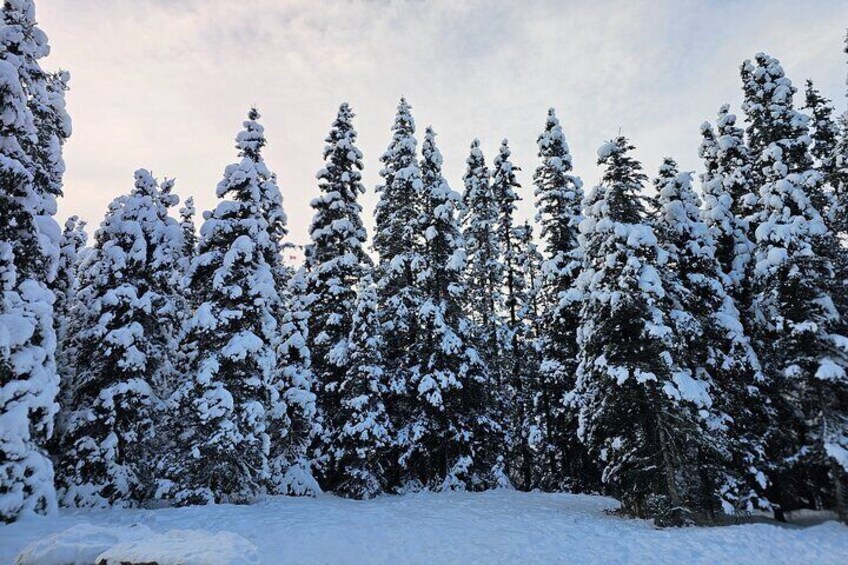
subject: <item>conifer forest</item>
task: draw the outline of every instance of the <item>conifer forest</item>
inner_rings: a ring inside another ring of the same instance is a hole
[[[516,162],[508,139],[493,147],[469,139],[462,178],[446,178],[437,127],[420,127],[411,99],[399,97],[394,122],[385,124],[386,152],[365,158],[358,145],[356,109],[343,100],[326,131],[322,168],[315,175],[309,238],[302,261],[285,261],[291,242],[285,204],[297,197],[265,162],[265,145],[276,133],[264,128],[261,108],[250,107],[234,125],[231,163],[206,163],[220,173],[214,208],[200,211],[174,181],[139,167],[96,224],[59,213],[66,199],[64,146],[73,136],[65,95],[73,72],[48,68],[49,38],[36,23],[34,0],[4,0],[0,33],[0,522],[1,530],[81,509],[240,508],[318,496],[425,506],[424,492],[466,497],[570,494],[615,499],[618,519],[647,519],[655,527],[716,525],[758,516],[778,524],[797,512],[825,512],[848,524],[848,112],[838,113],[848,92],[823,92],[810,80],[787,76],[778,58],[762,51],[721,72],[738,76],[738,97],[715,101],[716,114],[690,133],[703,165],[698,173],[679,168],[673,154],[656,163],[642,163],[633,153],[640,141],[620,132],[598,132],[600,176],[574,169],[566,110],[539,115],[535,162]],[[527,222],[516,213],[518,200],[534,202],[536,219]],[[380,170],[376,187],[363,183],[365,163]],[[361,204],[365,193],[377,193],[374,210]],[[517,172],[523,169],[533,183],[521,185]]]

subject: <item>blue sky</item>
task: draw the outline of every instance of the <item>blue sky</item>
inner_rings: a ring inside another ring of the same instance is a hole
[[[158,176],[176,177],[180,196],[193,195],[200,211],[215,206],[214,189],[226,165],[236,159],[233,140],[251,103],[260,106],[269,141],[265,160],[279,176],[294,242],[305,243],[324,139],[340,102],[349,101],[355,110],[369,193],[363,200],[369,228],[380,156],[386,147],[398,97],[409,98],[420,132],[431,123],[438,133],[449,183],[459,191],[469,142],[478,136],[490,161],[503,137],[509,138],[524,187],[521,215],[532,217],[532,172],[537,164],[535,141],[550,106],[556,107],[571,146],[576,170],[587,185],[597,182],[596,148],[620,130],[632,140],[649,176],[654,174],[664,154],[675,157],[683,168],[698,170],[699,125],[727,101],[740,113],[739,64],[761,50],[779,58],[797,87],[809,76],[843,111],[848,67],[841,46],[848,18],[848,1],[613,2],[375,1],[173,0],[37,0],[38,18],[54,49],[45,66],[67,68],[72,76],[68,102],[75,131],[66,148],[66,198],[60,203],[60,217],[77,213],[96,226],[111,199],[131,188],[133,170],[144,166]]]

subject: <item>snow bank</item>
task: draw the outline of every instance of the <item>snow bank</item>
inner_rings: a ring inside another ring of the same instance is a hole
[[[88,523],[82,523],[55,534],[50,535],[28,545],[15,559],[16,565],[102,565],[139,563],[155,563],[159,565],[252,565],[260,563],[256,547],[240,535],[229,532],[212,533],[204,530],[173,530],[158,534],[140,523],[127,526],[95,526]]]
[[[32,543],[25,548],[17,557],[15,561],[16,565],[93,565],[101,553],[120,543],[137,541],[153,535],[153,531],[144,525],[116,526],[112,527],[96,526],[86,523],[82,523]]]
[[[260,563],[256,547],[240,535],[229,532],[221,532],[213,533],[201,530],[174,530],[161,534],[157,534],[138,540],[123,542],[100,554],[96,561],[98,565],[114,565],[152,563],[159,565],[256,565]]]

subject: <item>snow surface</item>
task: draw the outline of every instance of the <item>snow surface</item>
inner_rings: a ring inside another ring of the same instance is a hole
[[[152,529],[140,524],[125,526],[96,526],[83,522],[67,529],[40,539],[28,545],[16,558],[16,565],[89,565],[96,562],[99,555],[119,543],[145,539],[155,535]]]
[[[535,493],[499,490],[480,493],[411,494],[403,496],[384,496],[364,502],[323,495],[316,498],[273,497],[252,506],[224,505],[153,510],[129,509],[63,511],[56,517],[30,517],[0,528],[0,563],[12,563],[15,556],[31,543],[80,524],[89,524],[83,530],[101,527],[119,529],[138,524],[161,534],[173,530],[202,529],[213,533],[232,532],[255,546],[261,563],[283,563],[523,563],[737,563],[773,565],[783,563],[827,564],[848,563],[848,528],[833,521],[806,528],[761,523],[708,528],[656,529],[647,521],[627,519],[604,513],[618,505],[613,499],[595,496]]]
[[[161,534],[155,534],[144,540],[126,541],[118,544],[98,556],[97,561],[98,565],[117,565],[125,563],[155,563],[161,565],[251,565],[261,563],[255,546],[240,536],[231,532],[219,532],[213,533],[201,530],[174,530]]]

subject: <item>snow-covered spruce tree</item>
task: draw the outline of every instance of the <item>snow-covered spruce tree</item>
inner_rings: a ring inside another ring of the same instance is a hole
[[[52,432],[58,379],[54,362],[55,338],[52,304],[53,296],[46,286],[46,275],[51,267],[49,234],[42,233],[41,194],[34,182],[32,156],[24,151],[22,140],[35,136],[35,129],[27,101],[15,68],[5,61],[0,61],[0,106],[3,118],[0,124],[0,270],[0,402],[0,520],[8,523],[29,512],[48,513],[56,507],[52,466],[44,451],[44,443]]]
[[[82,316],[83,306],[77,298],[79,286],[79,268],[82,263],[88,236],[84,230],[87,223],[72,215],[66,222],[60,241],[60,253],[56,279],[54,283],[55,302],[54,307],[54,317],[57,339],[56,355],[57,367],[60,377],[60,394],[58,398],[60,405],[70,405],[70,399],[67,395],[71,392],[71,385],[76,362],[72,337],[68,331],[72,321]],[[57,433],[55,433],[50,445],[51,452],[56,455],[60,437],[65,426],[60,418],[56,423]],[[59,416],[67,415],[67,411],[60,410]]]
[[[163,465],[159,494],[182,504],[220,502],[249,503],[265,489],[271,474],[271,434],[279,438],[283,432],[276,429],[286,409],[281,403],[280,363],[280,320],[283,309],[279,283],[279,228],[269,223],[269,203],[276,186],[263,163],[260,150],[265,141],[253,109],[237,139],[240,161],[227,167],[215,193],[222,199],[214,210],[205,214],[197,252],[188,275],[191,295],[198,305],[188,323],[181,344],[186,379],[172,400],[178,405],[183,443]]]
[[[848,230],[848,204],[845,191],[848,186],[848,167],[840,168],[839,164],[848,160],[848,142],[840,143],[840,130],[837,122],[833,117],[834,109],[830,100],[824,98],[814,86],[811,80],[806,82],[805,107],[810,112],[810,137],[812,141],[810,152],[814,160],[814,168],[822,177],[820,182],[813,185],[816,189],[809,193],[812,203],[818,210],[831,233],[824,241],[825,247],[820,248],[820,253],[827,256],[833,264],[836,280],[831,292],[834,297],[838,310],[848,316],[848,252],[844,245],[831,245],[841,232],[844,236]],[[848,112],[842,118],[848,121]]]
[[[646,213],[640,196],[645,178],[640,163],[628,155],[633,146],[621,136],[599,148],[599,164],[605,167],[602,182],[586,195],[580,241],[584,250],[582,270],[577,285],[583,295],[578,334],[580,349],[576,388],[567,398],[579,409],[578,436],[602,467],[602,479],[609,493],[620,498],[624,511],[635,516],[655,518],[658,523],[680,523],[687,519],[686,511],[696,510],[691,494],[695,462],[689,458],[691,450],[707,442],[694,405],[685,399],[702,385],[680,370],[673,357],[674,346],[670,302],[658,271],[665,266],[667,254],[659,247],[652,227],[645,222]]]
[[[756,228],[756,271],[753,278],[754,292],[753,337],[764,368],[774,384],[769,396],[783,425],[776,429],[769,442],[769,458],[776,466],[770,471],[771,487],[769,496],[780,519],[784,510],[802,506],[818,506],[834,500],[836,489],[844,490],[839,465],[825,454],[822,426],[827,414],[844,413],[839,393],[831,390],[822,396],[821,406],[806,404],[809,394],[824,382],[816,377],[818,364],[840,363],[844,354],[827,335],[846,333],[837,327],[846,310],[843,269],[845,253],[823,220],[822,214],[830,205],[830,199],[809,148],[808,118],[793,108],[795,90],[776,59],[758,53],[755,64],[747,61],[742,67],[746,99],[743,105],[750,123],[748,129],[749,145],[757,149],[752,154],[760,198],[752,223]],[[840,441],[832,440],[827,445],[837,445]]]
[[[392,132],[392,141],[381,159],[384,168],[379,172],[384,182],[376,187],[380,198],[375,211],[375,232],[372,245],[379,256],[376,275],[381,330],[385,341],[384,357],[390,392],[385,405],[394,426],[406,420],[404,397],[410,394],[410,381],[412,369],[417,362],[413,355],[414,344],[418,341],[418,317],[422,301],[417,277],[423,266],[422,256],[423,234],[418,222],[420,213],[423,187],[416,151],[415,125],[410,106],[403,97],[399,104]],[[406,470],[396,468],[388,470],[390,487],[399,487]],[[397,451],[389,458],[392,465],[397,459]]]
[[[761,189],[759,226],[757,230],[756,264],[754,276],[754,303],[761,360],[775,383],[769,394],[778,411],[780,426],[771,439],[769,457],[775,464],[770,475],[772,486],[770,497],[780,512],[800,506],[817,507],[821,502],[838,510],[842,518],[846,519],[845,484],[848,468],[848,357],[844,317],[831,290],[838,283],[832,258],[818,251],[838,246],[809,195],[820,189],[821,175],[813,170],[794,171],[783,159],[798,159],[783,149],[805,144],[802,139],[774,142],[762,154],[759,166],[764,172],[766,182]]]
[[[521,372],[516,375],[512,403],[516,417],[514,426],[516,445],[510,465],[517,488],[524,490],[531,490],[537,487],[543,474],[540,469],[539,452],[544,453],[546,443],[541,433],[544,428],[542,424],[541,399],[543,390],[540,386],[541,348],[541,322],[542,308],[541,299],[543,258],[534,239],[532,226],[527,222],[514,228],[516,273],[515,285],[518,310],[516,332],[517,349],[522,352]]]
[[[785,74],[780,62],[776,59],[764,53],[758,53],[753,61],[747,60],[742,64],[741,71],[744,99],[742,105],[748,124],[746,134],[752,166],[751,177],[755,191],[765,183],[763,167],[761,166],[762,154],[774,143],[780,147],[783,155],[783,162],[789,173],[796,173],[811,168],[812,158],[807,147],[809,140],[807,129],[808,118],[793,108],[793,97],[797,90]]]
[[[268,479],[268,491],[272,493],[298,496],[315,494],[321,490],[312,474],[309,450],[319,428],[317,424],[315,387],[311,366],[311,354],[308,346],[309,300],[305,271],[302,267],[290,277],[284,297],[285,305],[280,327],[280,342],[278,352],[278,373],[271,382],[275,389],[272,399],[273,409],[269,426],[270,446],[270,475]]]
[[[526,474],[513,469],[513,461],[533,457],[526,441],[528,436],[527,431],[520,428],[525,420],[521,405],[516,396],[525,372],[525,362],[533,358],[531,353],[523,350],[522,332],[523,323],[519,316],[521,287],[521,276],[517,270],[517,249],[514,214],[519,197],[517,191],[520,187],[515,174],[520,169],[512,163],[508,142],[505,138],[493,163],[491,189],[497,212],[495,235],[499,250],[499,272],[501,276],[501,303],[497,305],[503,316],[498,339],[498,375],[500,379],[495,382],[495,401],[507,434],[505,459],[507,472],[517,478]],[[519,487],[530,488],[518,481]]]
[[[838,121],[833,118],[834,109],[830,100],[824,98],[814,86],[812,80],[806,82],[805,99],[805,107],[811,115],[810,123],[812,144],[810,151],[814,159],[814,168],[823,176],[817,192],[811,194],[812,201],[822,215],[827,226],[835,236],[841,233],[844,237],[848,232],[848,198],[845,193],[848,188],[848,166],[843,165],[848,161],[848,139],[844,138],[840,141],[840,135],[848,136],[848,112],[841,119],[844,123],[842,135]],[[848,253],[842,245],[822,251],[829,255],[833,263],[837,279],[843,283],[832,290],[840,312],[848,313],[848,258]]]
[[[692,446],[692,457],[698,461],[699,476],[693,478],[699,489],[691,493],[697,501],[696,506],[712,520],[720,506],[726,513],[749,512],[757,508],[766,508],[762,495],[765,488],[765,442],[768,431],[775,423],[759,387],[764,382],[759,362],[742,325],[739,312],[727,291],[730,284],[716,257],[716,245],[711,231],[701,219],[698,199],[692,187],[692,173],[679,171],[675,162],[666,157],[655,182],[661,212],[655,221],[655,230],[660,246],[670,254],[661,275],[672,308],[670,317],[675,333],[673,357],[683,372],[674,377],[681,396],[697,408],[702,427],[709,440]]]
[[[498,216],[498,208],[492,191],[490,174],[480,147],[479,139],[471,143],[470,154],[466,161],[467,167],[463,178],[464,188],[460,218],[466,250],[466,268],[465,273],[466,293],[465,306],[466,314],[475,326],[477,349],[487,366],[492,383],[498,385],[502,382],[501,351],[500,343],[501,333],[501,321],[498,308],[501,303],[503,270],[500,261],[500,250],[496,232]]]
[[[388,392],[384,370],[383,341],[379,328],[377,291],[370,274],[366,273],[360,279],[349,336],[346,341],[346,371],[339,386],[340,401],[338,407],[340,425],[335,438],[336,464],[339,481],[334,490],[342,496],[359,499],[371,498],[385,491],[386,477],[385,454],[392,444],[391,424],[383,400]]]
[[[706,121],[701,127],[702,141],[698,152],[704,161],[705,171],[700,177],[703,200],[701,216],[708,229],[715,244],[715,254],[721,269],[731,285],[728,290],[737,301],[741,310],[747,311],[750,305],[749,295],[751,260],[753,251],[752,232],[747,218],[755,211],[757,197],[751,182],[751,164],[742,129],[735,126],[736,117],[729,110],[729,105],[724,104],[719,110],[716,121],[717,131]]]
[[[582,261],[578,238],[583,196],[582,180],[572,173],[572,158],[561,126],[553,109],[549,109],[544,133],[537,140],[541,164],[534,174],[537,220],[541,227],[541,236],[546,245],[547,257],[542,267],[542,312],[540,344],[541,354],[540,380],[536,385],[540,438],[537,448],[540,468],[539,487],[545,490],[593,490],[597,485],[597,465],[589,458],[584,445],[577,440],[577,414],[564,404],[565,395],[573,389],[578,361],[577,330],[580,307],[579,295],[575,285]]]
[[[361,181],[363,165],[361,152],[356,146],[357,133],[352,122],[354,115],[348,103],[342,103],[324,147],[325,165],[318,173],[320,195],[310,203],[315,212],[310,229],[311,242],[307,262],[307,287],[310,301],[309,346],[312,353],[312,366],[317,385],[319,415],[324,432],[317,438],[316,457],[324,488],[332,491],[344,477],[337,473],[334,454],[341,446],[337,445],[344,422],[340,409],[341,392],[339,387],[351,370],[348,355],[348,340],[352,330],[357,284],[372,264],[364,249],[367,236],[361,217],[362,209],[357,198],[366,191]]]
[[[80,307],[72,326],[73,336],[69,346],[73,351],[74,363],[64,400],[58,471],[62,503],[71,506],[133,506],[149,498],[154,487],[154,468],[158,448],[157,425],[163,417],[162,395],[169,392],[170,365],[175,346],[177,305],[175,301],[179,273],[176,261],[183,247],[178,223],[168,216],[157,181],[146,170],[137,170],[133,192],[114,200],[95,236],[95,244],[81,268]]]
[[[483,490],[494,485],[495,458],[491,447],[500,444],[499,429],[493,417],[486,371],[472,343],[471,324],[464,316],[460,299],[464,290],[462,282],[465,254],[456,211],[461,196],[451,190],[442,174],[442,157],[435,143],[435,132],[428,127],[422,150],[421,172],[423,181],[422,203],[417,223],[425,233],[417,276],[420,304],[414,315],[420,325],[410,354],[414,362],[403,401],[405,418],[396,435],[405,482],[418,483],[429,489],[442,490]]]
[[[45,445],[52,435],[59,379],[56,371],[52,284],[56,275],[60,229],[52,217],[56,211],[56,197],[61,195],[63,171],[62,144],[70,134],[70,120],[63,105],[67,73],[47,74],[38,61],[50,53],[46,35],[35,25],[35,10],[31,0],[8,0],[3,3],[0,49],[0,106],[4,117],[0,125],[4,161],[0,169],[3,184],[0,193],[0,276],[3,295],[0,313],[5,331],[0,339],[0,509],[0,521],[11,522],[23,513],[47,513],[56,507],[52,465],[45,453]]]

